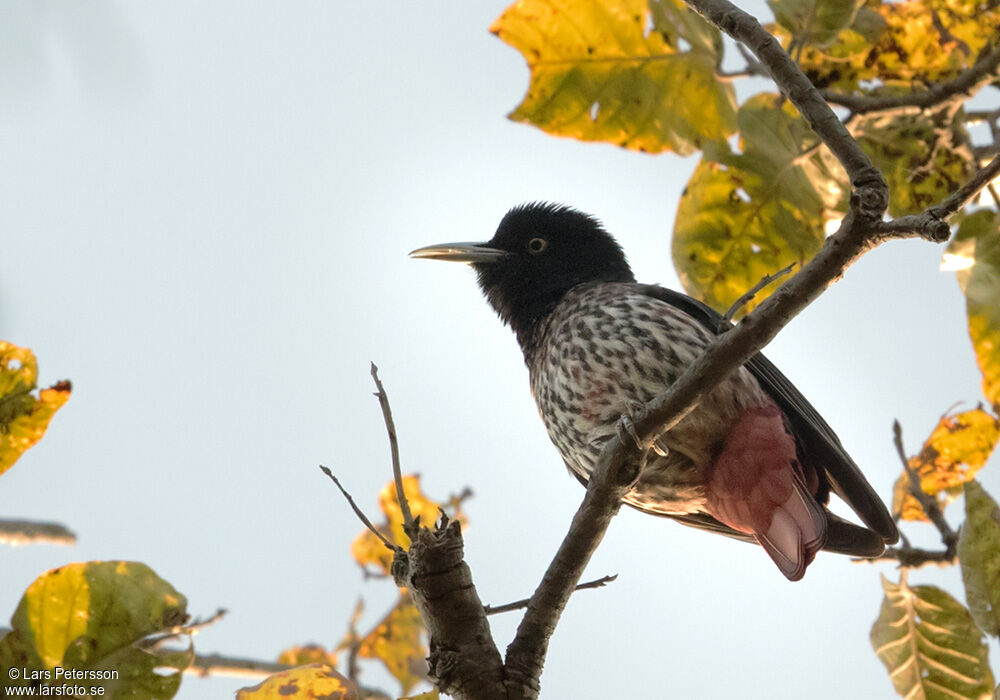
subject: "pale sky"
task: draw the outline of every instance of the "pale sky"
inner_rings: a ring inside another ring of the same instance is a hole
[[[472,273],[459,266],[409,260],[408,250],[443,241],[488,239],[509,206],[541,199],[566,203],[598,216],[621,241],[640,280],[678,287],[668,250],[677,199],[696,160],[644,155],[552,137],[505,119],[528,85],[523,58],[486,31],[504,2],[377,3],[10,0],[0,4],[0,193],[0,337],[36,351],[43,386],[69,377],[75,390],[43,441],[0,480],[0,517],[63,521],[80,536],[75,548],[44,546],[0,549],[0,621],[12,613],[24,589],[42,572],[74,560],[129,559],[144,561],[186,595],[194,616],[229,608],[228,618],[195,638],[197,650],[272,660],[287,645],[338,642],[359,594],[367,600],[366,629],[386,611],[396,593],[389,582],[364,582],[347,549],[361,526],[316,465],[328,464],[371,516],[390,473],[388,446],[367,368],[374,359],[392,400],[405,470],[421,472],[427,493],[440,498],[469,486],[467,556],[483,602],[499,604],[531,594],[584,493],[567,474],[536,413],[518,346],[479,296]],[[896,576],[891,564],[860,565],[822,553],[801,582],[789,584],[759,549],[623,509],[587,571],[586,579],[617,572],[615,584],[574,596],[553,639],[542,681],[543,697],[843,698],[895,696],[886,673],[867,642],[882,596],[877,574]],[[892,243],[868,256],[776,339],[766,352],[826,417],[885,499],[900,468],[891,443],[891,422],[898,417],[914,452],[949,405],[980,401],[979,375],[967,336],[963,299],[952,274],[937,271],[942,247],[913,241]],[[218,698],[252,681],[185,677],[178,699]],[[958,570],[914,572],[911,582],[941,584],[963,599]],[[501,652],[511,639],[518,614],[491,618]],[[919,543],[935,544],[930,526],[905,526]],[[1000,496],[996,463],[981,474],[987,489]],[[397,690],[384,674],[366,669],[363,680]]]

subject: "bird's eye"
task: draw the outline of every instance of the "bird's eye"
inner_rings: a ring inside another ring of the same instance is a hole
[[[536,237],[529,241],[527,246],[530,253],[535,254],[541,253],[547,246],[547,241],[544,239]]]

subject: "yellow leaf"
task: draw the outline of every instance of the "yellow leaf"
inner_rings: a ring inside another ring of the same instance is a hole
[[[404,698],[400,698],[397,700],[439,700],[440,696],[439,691],[436,689],[431,691],[413,696],[408,696]]]
[[[386,518],[386,522],[376,527],[390,542],[405,549],[409,547],[409,538],[404,534],[402,513],[397,496],[394,482],[390,481],[379,493],[379,505]],[[353,542],[351,548],[352,556],[363,566],[371,565],[380,569],[385,573],[389,573],[393,555],[373,533],[366,529]],[[422,525],[429,526],[439,518],[440,508],[438,503],[426,497],[420,490],[419,475],[404,475],[402,478],[404,491],[414,520],[419,518]],[[460,511],[455,514],[456,519],[463,520]]]
[[[408,595],[404,593],[396,607],[361,641],[358,652],[361,657],[381,660],[393,676],[399,680],[404,694],[418,682],[425,679],[427,670],[426,663],[427,650],[421,640],[424,630],[423,622],[418,611]]]
[[[1000,23],[1000,9],[962,0],[910,0],[906,2],[869,3],[865,12],[858,12],[854,25],[841,31],[833,42],[824,47],[809,46],[802,53],[799,64],[816,85],[844,91],[857,90],[863,82],[879,81],[883,85],[919,89],[930,83],[948,80],[972,65],[977,55],[995,40],[995,29]],[[787,42],[791,35],[779,26],[771,28]]]
[[[910,483],[908,474],[904,471],[896,481],[893,488],[893,500],[892,507],[893,513],[899,514],[902,520],[913,522],[930,522],[920,503],[910,492]],[[942,510],[949,504],[956,499],[959,492],[957,489],[948,489],[929,496],[935,499]]]
[[[278,663],[294,666],[301,666],[309,664],[320,664],[325,663],[332,667],[336,667],[337,663],[337,655],[332,651],[327,651],[321,645],[309,644],[311,645],[295,646],[291,647],[281,652],[277,660]]]
[[[920,487],[923,492],[934,497],[942,509],[962,494],[962,485],[973,479],[980,468],[986,463],[1000,436],[1000,424],[996,418],[980,408],[962,413],[943,416],[917,455],[909,459],[910,467],[920,476]],[[905,470],[897,480],[893,489],[893,512],[901,515],[902,519],[909,521],[928,521],[919,503],[909,492],[909,479]]]
[[[72,388],[68,381],[59,382],[51,388],[42,390],[36,398],[32,393],[36,389],[37,375],[37,361],[30,350],[0,340],[0,475],[10,468],[23,453],[42,438],[54,413],[68,400]]]
[[[236,696],[237,700],[360,700],[360,695],[355,685],[328,665],[317,663],[288,670],[272,675],[256,686],[240,689]]]
[[[735,96],[732,87],[714,78],[718,60],[714,32],[677,0],[659,0],[654,15],[658,20],[677,22],[668,26],[651,28],[648,0],[517,0],[489,28],[498,37],[524,55],[531,73],[531,82],[523,102],[509,117],[514,120],[530,123],[554,135],[607,142],[636,150],[654,153],[670,150],[687,155],[707,143],[723,141],[734,130]],[[682,39],[691,50],[680,50]]]
[[[935,494],[943,490],[960,486],[973,478],[977,472],[986,462],[997,442],[1000,431],[997,418],[980,409],[976,409],[953,415],[943,416],[920,452],[911,463],[916,468],[921,480],[921,489],[926,493]]]

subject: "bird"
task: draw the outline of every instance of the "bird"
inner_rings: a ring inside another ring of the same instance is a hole
[[[606,443],[621,432],[621,420],[668,389],[717,335],[733,325],[716,311],[690,296],[661,286],[637,283],[622,248],[597,219],[565,205],[536,202],[513,207],[504,217],[488,242],[435,244],[411,251],[410,257],[468,263],[475,271],[481,292],[502,321],[513,330],[528,369],[531,390],[549,436],[572,474],[585,486]],[[772,363],[758,353],[707,395],[688,415],[658,439],[637,479],[622,500],[626,505],[697,528],[761,545],[788,581],[799,581],[819,550],[874,558],[899,539],[895,521],[826,421]],[[864,525],[856,524],[829,511],[831,492],[846,502]]]

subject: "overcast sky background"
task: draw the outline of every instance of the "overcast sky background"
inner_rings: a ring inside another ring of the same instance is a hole
[[[388,446],[369,374],[369,360],[377,361],[393,404],[405,470],[421,472],[427,493],[440,499],[469,485],[467,557],[484,602],[502,603],[531,594],[584,493],[566,472],[536,413],[518,347],[481,299],[471,272],[459,266],[407,259],[410,249],[443,241],[488,239],[508,207],[538,198],[570,204],[599,216],[622,243],[640,280],[678,287],[668,250],[677,199],[696,160],[649,156],[556,138],[504,119],[528,87],[524,59],[486,31],[505,2],[374,3],[9,0],[0,6],[0,337],[36,351],[43,386],[69,377],[75,390],[46,435],[0,482],[0,515],[67,523],[80,537],[76,547],[37,546],[0,550],[0,620],[13,612],[23,591],[42,572],[74,560],[143,560],[188,597],[190,613],[203,616],[227,607],[230,616],[196,638],[197,650],[271,660],[289,644],[339,641],[358,595],[368,602],[363,628],[378,621],[396,595],[389,582],[364,582],[347,549],[361,526],[316,465],[330,465],[370,515],[390,474]],[[788,584],[761,550],[624,509],[591,563],[586,578],[618,573],[614,585],[574,596],[552,641],[542,684],[544,697],[892,698],[891,683],[867,642],[882,596],[877,574],[895,575],[890,565],[856,565],[837,555],[821,555],[800,583]],[[897,241],[867,256],[772,343],[767,352],[826,417],[886,499],[900,467],[891,443],[891,422],[898,417],[914,452],[949,405],[980,400],[980,378],[967,336],[963,301],[953,274],[938,272],[941,246]],[[218,698],[252,681],[184,677],[179,699]],[[914,572],[911,581],[941,584],[963,599],[958,570]],[[520,616],[491,617],[498,645],[505,649]],[[929,525],[906,526],[919,543],[935,544]],[[981,474],[987,488],[1000,495],[996,464]],[[369,665],[362,680],[397,690]]]

